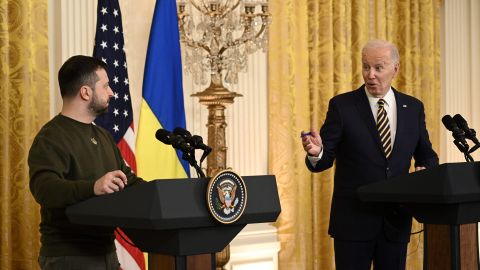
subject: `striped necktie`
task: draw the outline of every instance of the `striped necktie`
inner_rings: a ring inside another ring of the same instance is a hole
[[[380,140],[386,157],[389,158],[392,152],[391,138],[391,134],[389,122],[388,118],[387,113],[384,107],[385,103],[385,99],[381,99],[377,102],[379,107],[377,113],[377,128],[379,132]]]

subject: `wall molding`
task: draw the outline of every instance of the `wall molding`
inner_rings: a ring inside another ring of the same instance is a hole
[[[458,1],[450,0],[445,0],[442,12],[442,95],[441,117],[446,114],[454,115],[458,113],[462,115],[467,121],[471,128],[480,128],[480,109],[478,104],[480,100],[480,63],[479,65],[480,35],[477,28],[480,26],[480,3],[476,0],[462,0]],[[441,163],[448,162],[464,162],[465,160],[463,156],[454,145],[450,132],[442,127],[441,134],[440,159]],[[474,153],[473,156],[476,161],[480,158],[480,153]]]

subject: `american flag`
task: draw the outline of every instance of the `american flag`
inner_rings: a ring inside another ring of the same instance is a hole
[[[93,57],[100,59],[107,64],[107,71],[110,82],[110,86],[115,96],[110,100],[108,112],[95,119],[95,123],[109,131],[112,135],[120,150],[124,159],[133,171],[136,171],[134,130],[133,115],[129,85],[126,57],[124,47],[124,41],[120,7],[117,0],[98,0],[97,13],[97,24]],[[117,228],[116,237],[117,254],[123,270],[145,269],[145,265],[143,253],[137,248],[132,246],[125,241],[126,236]]]

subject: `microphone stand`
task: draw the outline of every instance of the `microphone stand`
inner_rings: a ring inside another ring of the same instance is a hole
[[[479,147],[480,149],[480,143],[476,143],[469,151],[467,148],[467,152],[463,153],[465,154],[465,158],[467,161],[468,162],[474,162],[474,159],[472,158],[470,154],[477,150]]]
[[[205,174],[204,173],[200,167],[197,163],[197,162],[194,155],[189,154],[191,153],[185,152],[184,152],[182,156],[182,160],[183,159],[189,162],[190,165],[195,168],[196,172],[197,172],[197,176],[200,178],[205,178]]]
[[[470,149],[469,153],[473,153],[475,151],[479,148],[480,148],[480,144],[477,138],[476,137],[476,131],[473,129],[469,129],[469,139],[470,139],[476,144]]]
[[[469,147],[468,144],[464,143],[457,139],[456,140],[455,138],[454,143],[457,147],[464,155],[466,161],[469,162],[474,162],[474,160],[470,154],[471,153],[477,149],[478,149],[479,146],[476,145],[473,149],[469,151]]]
[[[200,167],[195,160],[193,163],[190,163],[195,169],[199,178],[206,178],[205,174],[204,173]]]
[[[475,146],[470,149],[468,153],[472,153],[478,149],[479,147],[480,149],[480,144],[476,144]]]
[[[200,166],[202,163],[205,159],[211,152],[213,150],[210,148],[206,148],[208,149],[203,150],[203,153],[200,160]]]
[[[465,138],[465,133],[462,129],[456,128],[455,127],[452,131],[452,135],[454,139],[454,144],[458,147],[459,151],[463,153],[466,161],[469,162],[474,162],[474,161],[470,154],[469,150],[469,146]]]

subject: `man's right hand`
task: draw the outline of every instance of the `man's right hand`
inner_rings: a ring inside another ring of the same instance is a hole
[[[318,131],[311,129],[309,133],[307,133],[303,131],[301,132],[302,144],[304,149],[307,153],[307,154],[311,156],[318,157],[323,149],[322,141]]]
[[[127,178],[123,171],[119,170],[115,170],[107,173],[96,181],[94,185],[94,194],[97,195],[102,195],[117,192],[124,189],[127,184]]]

